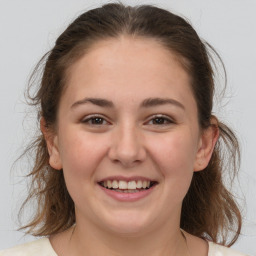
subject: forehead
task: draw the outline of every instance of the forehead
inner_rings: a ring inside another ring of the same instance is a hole
[[[144,96],[152,97],[151,93],[157,93],[162,94],[154,96],[161,96],[166,93],[166,90],[173,88],[177,97],[182,99],[185,90],[192,95],[190,84],[190,77],[183,67],[179,57],[168,49],[155,39],[147,38],[133,38],[129,36],[120,36],[119,38],[102,40],[93,44],[86,52],[83,56],[70,67],[68,72],[67,89],[69,95],[74,100],[80,97],[85,97],[87,93],[95,94],[99,94],[112,97],[113,95],[123,91],[125,96]],[[91,96],[98,96],[96,95],[88,95]]]

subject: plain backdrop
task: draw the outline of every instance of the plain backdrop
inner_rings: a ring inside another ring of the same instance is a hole
[[[26,159],[24,159],[13,167],[13,163],[22,151],[25,145],[34,133],[33,130],[35,121],[24,101],[24,91],[33,68],[42,55],[51,48],[57,37],[74,18],[84,11],[98,6],[107,1],[87,0],[16,0],[9,1],[0,0],[0,137],[0,157],[1,161],[0,178],[0,250],[33,239],[33,237],[25,236],[21,232],[15,231],[18,227],[17,220],[18,208],[26,193],[26,184],[20,176],[25,175]],[[240,184],[236,184],[234,189],[241,199],[244,194],[246,202],[242,204],[244,225],[240,239],[233,247],[251,255],[256,255],[256,168],[255,164],[256,154],[256,54],[256,0],[187,0],[131,1],[127,0],[123,3],[132,4],[152,4],[169,9],[188,18],[196,29],[200,36],[214,46],[221,56],[226,66],[228,78],[228,86],[227,93],[222,102],[216,102],[215,110],[217,115],[234,129],[241,141],[242,161],[240,175]]]

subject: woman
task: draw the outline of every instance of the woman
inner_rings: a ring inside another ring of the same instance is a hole
[[[199,256],[214,255],[243,255],[216,243],[231,245],[237,240],[241,227],[241,217],[240,212],[232,196],[223,184],[223,158],[225,145],[235,165],[238,148],[237,141],[232,131],[212,115],[212,103],[214,88],[213,70],[206,44],[202,42],[190,24],[180,17],[161,9],[149,6],[127,7],[121,4],[109,4],[87,12],[76,19],[58,38],[54,47],[42,60],[41,64],[46,60],[41,83],[35,96],[31,98],[32,104],[40,106],[39,113],[42,134],[33,144],[36,149],[35,165],[31,173],[32,183],[27,202],[36,197],[38,205],[37,211],[29,224],[23,227],[28,233],[45,238],[4,251],[0,255],[154,255],[195,255]],[[234,231],[231,240],[226,240],[230,230]]]

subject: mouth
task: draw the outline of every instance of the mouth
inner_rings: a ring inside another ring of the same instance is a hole
[[[111,190],[116,192],[127,193],[135,193],[142,192],[151,188],[157,185],[159,183],[155,181],[143,180],[132,180],[128,181],[120,180],[104,180],[104,181],[97,182],[100,186],[108,190]]]

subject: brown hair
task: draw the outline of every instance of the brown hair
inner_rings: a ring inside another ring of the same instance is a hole
[[[59,101],[65,87],[65,82],[68,76],[68,68],[86,52],[93,43],[108,38],[116,38],[122,35],[150,38],[154,38],[165,47],[178,55],[181,63],[191,77],[191,84],[197,104],[199,123],[202,129],[209,127],[211,123],[214,88],[214,72],[210,62],[212,58],[209,53],[209,45],[201,40],[191,25],[181,17],[162,9],[147,5],[132,7],[119,4],[108,4],[84,13],[80,16],[59,36],[54,47],[41,60],[35,70],[31,82],[42,66],[44,67],[40,83],[35,95],[30,97],[32,105],[39,106],[38,114],[45,119],[47,129],[54,129]],[[232,178],[236,173],[239,156],[239,151],[237,139],[231,130],[219,121],[218,126],[220,136],[209,164],[203,171],[194,173],[191,185],[183,202],[181,218],[181,228],[196,236],[206,238],[219,243],[231,245],[236,241],[241,229],[241,215],[233,196],[226,188],[224,184],[224,171],[228,172]],[[37,208],[31,222],[23,227],[27,232],[37,236],[48,236],[65,230],[75,224],[75,217],[74,204],[67,190],[62,171],[57,171],[49,166],[49,156],[44,136],[40,135],[31,145],[29,149],[36,153],[34,167],[29,175],[32,179],[29,194],[23,206],[32,199],[36,199]],[[227,239],[229,231],[234,235],[228,243]],[[232,166],[225,165],[228,161]]]

